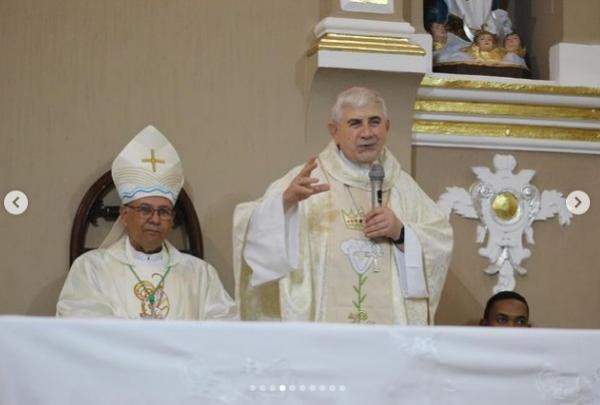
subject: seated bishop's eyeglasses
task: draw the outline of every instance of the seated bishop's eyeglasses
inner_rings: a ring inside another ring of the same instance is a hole
[[[124,204],[125,206],[134,210],[139,214],[142,218],[147,219],[153,216],[156,211],[160,219],[165,220],[172,220],[174,212],[172,208],[164,207],[155,208],[150,205],[146,204],[142,204],[138,206],[128,205],[130,204]]]

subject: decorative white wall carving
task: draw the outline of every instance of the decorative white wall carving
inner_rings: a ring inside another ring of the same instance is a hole
[[[572,215],[567,209],[565,199],[560,192],[553,190],[540,192],[531,182],[535,174],[535,170],[522,170],[514,175],[513,171],[517,164],[516,159],[511,155],[497,155],[493,158],[495,173],[487,167],[473,167],[472,169],[478,179],[468,190],[458,187],[450,187],[439,198],[438,205],[448,217],[453,211],[466,218],[479,219],[480,223],[477,227],[476,243],[483,244],[487,235],[487,245],[479,249],[479,254],[489,259],[490,264],[483,271],[489,275],[498,274],[498,281],[493,289],[493,293],[505,290],[513,290],[516,284],[514,273],[525,275],[527,271],[520,263],[531,256],[531,251],[523,246],[523,234],[527,243],[534,244],[532,225],[534,221],[546,220],[557,215],[560,225],[569,225]]]

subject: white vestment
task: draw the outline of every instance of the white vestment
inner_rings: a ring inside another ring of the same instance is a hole
[[[382,162],[385,172],[383,189],[386,194],[384,206],[390,207],[405,226],[405,253],[400,252],[390,241],[369,242],[359,230],[351,237],[337,235],[340,222],[350,228],[353,221],[351,211],[356,214],[360,207],[366,213],[371,208],[363,202],[370,192],[368,169],[362,170],[345,159],[333,142],[319,155],[319,165],[310,175],[331,186],[331,191],[316,194],[284,213],[281,195],[303,166],[298,166],[271,185],[261,200],[240,205],[235,209],[233,238],[236,293],[242,319],[306,321],[332,322],[329,304],[348,298],[351,303],[358,303],[360,283],[349,283],[345,291],[336,291],[337,285],[331,285],[330,279],[343,280],[339,267],[345,263],[347,267],[374,280],[386,271],[390,286],[381,296],[391,296],[389,306],[391,322],[398,324],[421,325],[432,324],[448,268],[452,246],[452,232],[449,224],[435,204],[418,186],[410,176],[401,170],[398,162],[386,148],[382,154]],[[358,295],[352,300],[353,286]],[[346,322],[353,321],[355,314],[351,314]],[[340,315],[333,321],[344,321]],[[351,270],[346,277],[354,277]],[[368,299],[374,299],[371,291]]]
[[[446,45],[438,49],[434,49],[433,54],[433,65],[450,64],[474,59],[468,54],[461,51],[462,48],[470,46],[471,43],[460,38],[452,33],[448,33]]]
[[[491,11],[492,5],[492,0],[479,0],[475,1],[455,0],[445,0],[448,7],[448,12],[462,18],[469,28],[480,29],[487,20]]]
[[[70,317],[112,317],[134,319],[155,317],[163,319],[182,320],[207,320],[234,319],[238,318],[236,306],[221,284],[216,270],[209,264],[193,256],[180,252],[166,240],[160,253],[152,255],[146,255],[132,249],[128,236],[124,236],[106,249],[96,249],[86,253],[76,259],[71,268],[57,304],[57,316]],[[154,294],[153,300],[155,305],[149,305],[149,294]],[[164,281],[161,286],[161,278],[166,274]]]
[[[501,39],[507,34],[512,32],[512,23],[508,14],[505,10],[500,9],[492,10],[493,0],[445,0],[448,7],[448,13],[456,16],[462,19],[465,25],[471,30],[473,35],[479,30],[483,29],[496,35]]]

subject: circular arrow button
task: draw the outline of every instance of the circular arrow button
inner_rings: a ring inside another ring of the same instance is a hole
[[[12,215],[18,215],[23,214],[27,210],[28,206],[28,199],[25,193],[21,191],[17,190],[13,190],[6,194],[4,201],[4,206],[7,212]]]
[[[567,196],[566,201],[567,209],[572,213],[576,215],[581,215],[586,213],[590,207],[590,200],[589,196],[585,191],[577,190],[572,192]]]

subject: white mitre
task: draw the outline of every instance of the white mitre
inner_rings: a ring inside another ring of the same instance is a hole
[[[145,197],[164,197],[170,200],[174,206],[184,182],[183,170],[180,158],[173,146],[159,130],[150,125],[138,133],[125,147],[114,160],[112,167],[112,177],[123,205]],[[125,231],[122,221],[118,219],[99,248],[106,248],[119,240]]]
[[[167,198],[174,204],[184,183],[183,170],[180,158],[173,146],[159,130],[150,125],[137,134],[125,147],[114,160],[112,167],[112,177],[122,203],[126,204],[140,198],[158,196]]]

